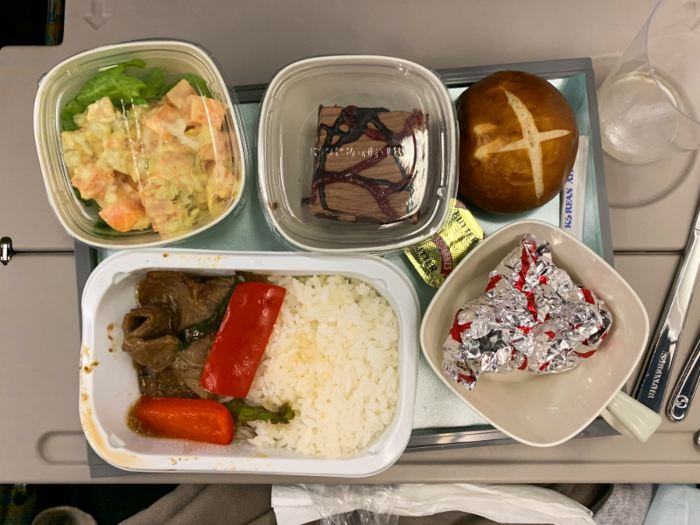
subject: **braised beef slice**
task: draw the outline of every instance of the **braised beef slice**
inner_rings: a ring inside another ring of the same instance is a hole
[[[174,334],[171,324],[171,316],[167,311],[160,307],[153,305],[132,309],[124,318],[122,326],[125,335],[122,348],[125,352],[129,353],[136,363],[149,367],[156,371],[160,371],[169,366],[176,360],[175,350],[179,344],[179,340]]]
[[[204,318],[208,317],[212,314],[219,303],[224,297],[234,286],[237,280],[235,277],[222,277],[209,279],[199,281],[196,289],[197,299],[207,310],[207,314]]]
[[[156,372],[148,367],[139,366],[138,371],[139,387],[141,394],[145,396],[178,398],[197,399],[199,396],[187,387],[181,379],[176,376],[172,368],[167,368],[160,372]]]
[[[216,337],[217,333],[213,333],[192,342],[186,349],[182,350],[177,353],[177,359],[174,365],[175,368],[192,367],[197,367],[203,369],[209,354],[212,345]]]
[[[208,357],[213,342],[216,337],[216,333],[213,333],[192,343],[188,348],[177,353],[177,358],[172,368],[176,376],[183,381],[186,386],[204,399],[215,399],[217,396],[199,386],[201,375]]]
[[[183,272],[163,271],[151,271],[140,284],[137,293],[139,304],[159,306],[169,312],[176,333],[188,326],[205,319],[210,316],[217,304],[236,282],[236,277],[225,277],[209,279],[186,276]]]
[[[155,339],[145,340],[138,337],[126,337],[123,342],[122,349],[131,355],[132,359],[139,364],[151,368],[157,372],[161,371],[174,363],[176,359],[176,354],[175,350],[179,345],[180,342],[178,338],[172,335],[166,335]]]
[[[181,315],[182,305],[190,304],[190,289],[188,285],[189,280],[186,275],[180,272],[158,271],[153,271],[148,273],[146,278],[140,284],[137,291],[137,298],[140,305],[145,306],[158,306],[168,311],[171,317],[174,330],[177,332],[181,329],[182,313]]]
[[[122,325],[125,337],[136,337],[144,339],[154,339],[164,335],[174,335],[174,331],[171,326],[171,321],[170,314],[162,308],[151,305],[133,309],[124,317]]]

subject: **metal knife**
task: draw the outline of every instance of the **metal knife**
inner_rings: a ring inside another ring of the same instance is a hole
[[[698,338],[694,348],[687,360],[683,370],[677,382],[667,405],[667,415],[672,422],[680,422],[687,416],[700,379],[700,338]]]
[[[641,403],[658,413],[661,412],[664,394],[669,380],[677,347],[678,347],[700,268],[700,206],[696,212],[694,227],[689,237],[684,258],[676,275],[667,299],[648,352],[646,362],[636,388],[634,397]]]

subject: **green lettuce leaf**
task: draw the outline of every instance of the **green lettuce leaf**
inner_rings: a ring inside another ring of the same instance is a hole
[[[72,187],[73,191],[75,195],[81,203],[87,207],[91,207],[93,206],[97,208],[99,211],[100,207],[95,200],[91,199],[84,199],[81,194],[77,187]]]
[[[78,129],[77,125],[74,121],[75,116],[84,112],[86,108],[85,106],[76,100],[71,100],[66,106],[62,112],[60,118],[63,131],[74,131]]]
[[[125,69],[129,67],[134,67],[143,69],[146,65],[144,61],[139,59],[134,59],[102,71],[85,84],[76,97],[77,101],[86,107],[91,104],[104,97],[108,97],[115,101],[136,102],[136,100],[145,102],[145,100],[141,95],[141,90],[146,87],[146,83],[137,78],[131,77],[127,77],[124,73]]]
[[[143,99],[152,99],[156,98],[159,99],[165,94],[166,73],[166,69],[157,68],[153,68],[150,72],[145,85],[140,94]]]
[[[185,73],[184,77],[190,84],[195,91],[201,96],[204,96],[208,98],[213,98],[213,97],[207,85],[207,82],[201,77],[197,75],[189,73]]]
[[[100,217],[96,221],[93,226],[93,231],[99,236],[105,238],[114,238],[119,236],[121,233],[114,229],[110,226]]]
[[[130,104],[148,106],[147,99],[160,99],[178,83],[176,82],[166,86],[166,70],[161,68],[154,68],[150,71],[146,82],[134,77],[126,76],[124,72],[128,68],[133,67],[143,69],[147,65],[142,59],[133,59],[102,71],[85,84],[74,100],[70,101],[61,113],[61,123],[63,131],[76,131],[78,127],[73,120],[75,116],[84,112],[89,105],[105,97],[109,97],[117,109],[126,110]],[[206,81],[198,75],[188,73],[183,76],[200,96],[213,98]]]
[[[188,82],[198,95],[203,96],[210,98],[214,98],[213,97],[208,87],[206,80],[199,76],[194,74],[188,73],[183,76]],[[163,95],[168,92],[177,85],[179,81],[168,84],[163,91]]]

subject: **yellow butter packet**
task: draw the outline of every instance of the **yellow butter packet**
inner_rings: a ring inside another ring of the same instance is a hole
[[[457,265],[484,237],[484,232],[472,215],[462,202],[454,199],[452,212],[450,217],[441,230],[430,239],[416,246],[405,250],[407,256],[426,283],[435,288],[439,288],[451,272]]]

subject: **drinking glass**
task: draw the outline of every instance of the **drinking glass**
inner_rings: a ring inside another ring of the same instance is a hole
[[[670,157],[678,153],[700,148],[700,124],[697,111],[700,107],[700,0],[659,0],[652,14],[599,89],[598,94],[603,147],[607,153],[624,162],[635,164],[644,164]]]

